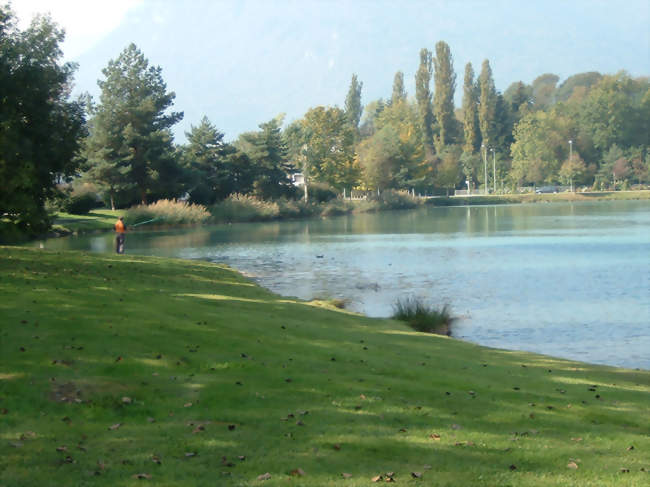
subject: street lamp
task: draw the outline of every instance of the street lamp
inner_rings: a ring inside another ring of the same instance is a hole
[[[496,149],[492,148],[490,149],[493,154],[493,193],[496,194],[496,182],[495,155],[495,150]]]
[[[484,167],[484,174],[485,180],[484,178],[485,186],[484,191],[487,196],[488,192],[488,186],[487,165],[487,148],[484,143],[483,145],[482,143],[481,148],[483,149]]]

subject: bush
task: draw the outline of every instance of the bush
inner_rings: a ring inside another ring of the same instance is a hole
[[[279,207],[279,216],[282,218],[292,219],[310,217],[318,213],[318,207],[309,202],[305,204],[304,200],[292,200],[282,199],[277,202]]]
[[[314,202],[321,203],[327,202],[337,198],[338,194],[336,190],[327,184],[320,182],[313,182],[308,185],[308,194],[309,200]]]
[[[254,196],[238,194],[232,194],[225,200],[212,206],[210,210],[215,221],[220,222],[241,222],[266,221],[274,219],[278,217],[280,213],[280,208],[278,203],[261,200]]]
[[[93,209],[101,206],[101,202],[99,202],[95,193],[89,192],[83,192],[85,193],[74,194],[64,199],[61,205],[61,209],[65,212],[72,214],[79,215],[87,214]]]
[[[387,190],[380,195],[380,201],[382,209],[411,209],[418,206],[418,200],[412,196],[407,191]]]
[[[339,199],[329,201],[322,206],[321,215],[325,217],[329,216],[333,216],[351,213],[353,206],[346,201]]]
[[[125,219],[128,225],[133,225],[145,221],[155,219],[159,219],[161,224],[187,224],[204,223],[210,218],[210,214],[204,206],[175,200],[160,200],[152,204],[146,205],[140,205],[132,207],[125,212]]]
[[[451,326],[455,320],[451,315],[448,305],[444,305],[442,309],[436,309],[428,305],[418,298],[412,298],[398,299],[393,306],[393,318],[405,322],[412,328],[417,331],[451,336]]]

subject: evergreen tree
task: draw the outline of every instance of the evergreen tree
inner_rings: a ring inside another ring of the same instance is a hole
[[[436,43],[436,55],[433,60],[434,66],[434,82],[435,86],[433,102],[433,109],[435,120],[437,121],[438,133],[435,137],[435,144],[438,152],[442,152],[445,146],[455,143],[457,131],[457,123],[454,111],[454,96],[456,79],[456,75],[453,69],[453,61],[449,46],[443,41]]]
[[[478,99],[476,87],[474,80],[474,72],[471,63],[467,63],[465,70],[463,93],[463,118],[464,140],[463,152],[471,154],[479,150],[480,145],[479,123],[478,114]]]
[[[433,126],[432,97],[430,87],[430,82],[432,74],[432,53],[424,47],[420,52],[420,64],[415,77],[416,85],[416,97],[421,127],[421,131],[427,159],[433,154],[433,143],[432,124]]]
[[[482,68],[478,81],[480,91],[479,108],[478,112],[482,146],[489,147],[496,143],[496,126],[495,122],[497,97],[491,69],[487,59],[483,61]]]
[[[19,232],[34,235],[44,232],[49,226],[49,218],[45,208],[46,200],[57,194],[56,182],[63,177],[72,175],[79,165],[78,152],[85,127],[83,102],[68,101],[69,90],[74,70],[74,65],[61,63],[62,52],[60,47],[65,35],[48,17],[36,17],[25,31],[16,29],[14,14],[8,6],[0,5],[0,179],[2,186],[0,193],[0,239],[6,234]]]
[[[173,144],[173,139],[170,128],[182,118],[183,114],[178,112],[166,113],[173,103],[175,96],[174,92],[168,92],[159,67],[149,66],[149,62],[135,44],[130,44],[115,60],[111,60],[103,71],[105,79],[98,82],[101,89],[100,103],[95,110],[86,152],[92,177],[100,184],[110,185],[117,180],[122,187],[129,184],[135,185],[143,205],[150,198],[175,196],[179,190],[182,172],[178,163]],[[94,170],[93,166],[102,167],[101,171]]]
[[[398,71],[395,75],[393,85],[391,100],[391,104],[395,104],[401,101],[405,101],[407,97],[404,85],[404,76],[402,72]]]
[[[361,99],[361,92],[363,83],[358,81],[356,74],[353,74],[348,92],[345,101],[345,114],[349,124],[353,129],[355,134],[358,133],[360,119],[361,119],[362,110]]]
[[[271,120],[259,125],[261,130],[257,132],[251,132],[240,135],[238,142],[235,144],[237,148],[247,154],[251,161],[254,181],[253,186],[255,194],[259,197],[265,199],[276,199],[280,197],[289,195],[293,189],[289,177],[289,173],[293,169],[288,162],[288,151],[286,142],[281,130],[283,114]]]

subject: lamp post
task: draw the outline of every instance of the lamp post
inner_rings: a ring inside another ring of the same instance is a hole
[[[570,147],[570,156],[569,160],[570,170],[570,191],[573,192],[572,175],[571,171],[573,170],[572,165],[572,146],[573,140],[569,140],[568,142]]]
[[[496,153],[494,148],[492,148],[490,149],[493,154],[493,193],[496,194],[496,168],[495,170],[496,165],[495,161]]]
[[[484,167],[484,183],[485,185],[484,192],[487,196],[488,192],[488,186],[487,165],[487,148],[484,143],[483,145],[482,143],[481,148],[483,149]]]

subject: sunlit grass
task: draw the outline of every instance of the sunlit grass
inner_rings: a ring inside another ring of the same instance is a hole
[[[414,332],[398,321],[370,319],[336,309],[325,302],[305,303],[271,294],[223,266],[158,258],[43,251],[2,247],[0,263],[0,486],[82,485],[367,486],[373,477],[393,472],[400,485],[639,486],[648,480],[649,435],[650,372],[596,366],[525,353],[490,349],[439,336]],[[141,472],[152,476],[150,480],[133,478]],[[270,480],[256,480],[268,471]],[[305,476],[290,474],[300,468]]]

